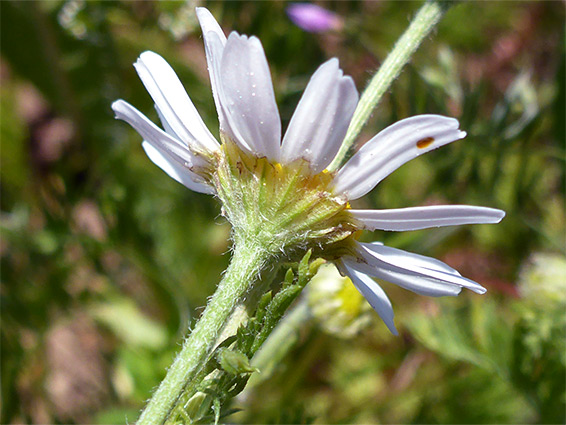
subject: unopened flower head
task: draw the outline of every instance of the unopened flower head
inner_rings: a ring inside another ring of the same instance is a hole
[[[306,298],[313,318],[323,331],[340,338],[350,338],[357,334],[371,323],[371,309],[362,296],[353,286],[350,278],[341,276],[336,267],[330,264],[323,264],[308,285]]]
[[[337,59],[333,58],[321,65],[312,76],[283,136],[268,65],[259,39],[232,32],[227,38],[207,8],[197,8],[197,14],[203,33],[213,95],[219,118],[221,142],[217,141],[205,125],[174,71],[162,57],[152,52],[143,52],[134,66],[153,99],[163,127],[159,128],[131,105],[120,99],[112,105],[117,117],[131,124],[144,138],[142,145],[149,158],[172,178],[194,191],[216,195],[221,199],[224,215],[232,223],[235,243],[250,241],[277,256],[300,258],[306,249],[312,248],[316,255],[333,262],[343,274],[347,275],[381,317],[392,332],[396,333],[391,304],[384,292],[372,277],[385,280],[422,295],[435,296],[457,295],[464,287],[481,294],[486,290],[440,261],[375,243],[358,243],[355,237],[359,230],[409,231],[434,227],[479,223],[498,223],[504,215],[502,211],[490,208],[460,205],[419,207],[388,210],[366,210],[352,209],[349,202],[365,195],[400,166],[422,154],[465,137],[456,119],[435,115],[419,115],[399,121],[374,136],[338,172],[329,172],[327,168],[340,148],[358,101],[358,94],[352,79],[342,73]]]

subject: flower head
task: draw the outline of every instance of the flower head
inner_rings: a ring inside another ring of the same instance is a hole
[[[297,26],[306,31],[316,33],[342,29],[343,24],[342,19],[334,13],[315,4],[303,3],[294,3],[289,5],[286,10],[289,17]]]
[[[221,144],[208,130],[175,73],[162,57],[152,52],[143,52],[134,66],[153,99],[163,127],[159,128],[131,105],[120,99],[112,105],[117,117],[131,124],[143,137],[142,147],[152,161],[174,179],[194,191],[217,195],[222,202],[224,214],[234,227],[234,240],[259,240],[266,249],[276,255],[294,256],[312,247],[317,255],[335,263],[341,272],[347,275],[381,317],[392,332],[396,334],[391,304],[384,292],[372,277],[385,280],[422,295],[434,296],[457,295],[464,287],[481,294],[485,289],[438,260],[377,244],[358,243],[354,235],[360,230],[377,230],[404,231],[473,223],[498,223],[505,213],[491,208],[457,205],[378,210],[351,209],[349,202],[365,195],[396,169],[417,156],[465,137],[456,119],[435,115],[420,115],[402,120],[373,136],[337,173],[326,170],[340,148],[358,101],[358,94],[352,79],[344,75],[335,57],[319,67],[309,81],[282,139],[280,119],[268,65],[259,39],[232,32],[227,38],[208,10],[197,7],[197,14],[203,33],[213,95],[219,118]]]
[[[371,323],[371,308],[364,300],[363,296],[355,289],[350,278],[341,276],[338,270],[332,264],[323,264],[318,270],[317,274],[312,278],[308,285],[306,297],[312,317],[323,331],[340,338],[349,338],[354,336]]]

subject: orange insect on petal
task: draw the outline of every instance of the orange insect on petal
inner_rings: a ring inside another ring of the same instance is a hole
[[[422,149],[426,148],[431,145],[434,141],[434,138],[432,137],[427,137],[420,140],[416,143],[417,148]]]

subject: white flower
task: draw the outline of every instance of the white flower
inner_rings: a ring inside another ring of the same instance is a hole
[[[230,204],[219,192],[223,180],[219,176],[224,147],[234,145],[253,158],[263,158],[274,166],[291,167],[298,163],[308,165],[300,169],[305,180],[321,182],[319,191],[332,206],[331,212],[342,221],[317,228],[316,232],[302,229],[304,235],[316,235],[316,243],[322,247],[321,236],[342,229],[339,237],[332,240],[348,240],[349,248],[329,257],[350,279],[382,318],[390,330],[396,334],[391,304],[383,290],[371,277],[385,280],[422,295],[434,296],[457,295],[464,287],[481,294],[486,290],[440,261],[378,244],[357,243],[351,236],[357,229],[403,231],[445,226],[478,223],[498,223],[504,216],[504,212],[496,209],[472,206],[434,206],[385,210],[350,210],[348,202],[364,196],[392,172],[413,158],[466,136],[456,119],[435,115],[421,115],[401,120],[382,131],[370,140],[335,174],[326,170],[340,148],[358,101],[358,94],[352,79],[344,75],[335,57],[321,65],[310,79],[282,140],[280,119],[267,62],[260,40],[233,32],[227,38],[207,8],[197,8],[197,15],[202,28],[213,94],[219,118],[222,145],[208,130],[173,70],[161,56],[149,51],[141,54],[134,66],[153,99],[164,130],[160,129],[130,104],[120,99],[112,104],[117,117],[131,124],[144,138],[143,147],[150,159],[171,177],[194,191],[219,195],[229,212],[240,206]],[[265,223],[270,223],[267,212],[258,211]],[[295,199],[302,199],[300,192]]]

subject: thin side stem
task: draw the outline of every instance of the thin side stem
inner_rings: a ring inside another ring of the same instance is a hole
[[[202,368],[206,363],[215,347],[218,338],[236,307],[241,304],[244,297],[248,292],[260,279],[261,272],[270,255],[259,247],[249,243],[240,243],[235,246],[234,253],[230,264],[214,295],[190,335],[185,341],[181,350],[161,383],[138,420],[137,425],[159,425],[164,423],[172,410],[187,384]]]
[[[305,298],[302,298],[293,309],[287,312],[278,325],[267,339],[260,349],[254,356],[252,360],[252,366],[260,370],[260,374],[253,374],[247,386],[248,389],[264,381],[269,378],[274,370],[276,365],[279,364],[295,344],[299,338],[299,332],[305,328],[305,324],[308,324],[311,313]]]
[[[432,0],[425,3],[420,9],[405,32],[397,42],[394,47],[368,85],[361,97],[354,114],[343,143],[338,153],[328,168],[331,172],[337,169],[342,164],[359,133],[370,117],[372,112],[390,86],[400,73],[402,69],[409,61],[411,57],[425,38],[437,24],[452,3]]]

